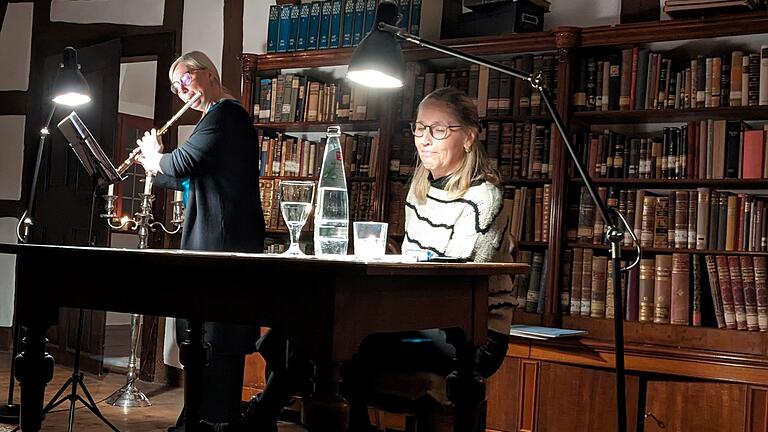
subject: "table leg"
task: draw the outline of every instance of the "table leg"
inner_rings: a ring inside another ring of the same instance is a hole
[[[184,393],[185,415],[185,431],[190,432],[198,432],[203,430],[200,421],[200,410],[202,390],[202,370],[210,361],[212,353],[210,344],[204,340],[203,322],[199,320],[189,320],[188,338],[180,344],[180,361],[184,366]]]
[[[46,340],[45,335],[47,326],[33,326],[27,328],[26,335],[23,340],[23,349],[15,359],[15,377],[19,381],[21,388],[20,428],[25,432],[38,432],[41,428],[44,394],[46,385],[53,378],[54,359],[44,351]]]
[[[457,370],[447,377],[446,381],[448,397],[454,405],[454,432],[480,432],[485,431],[485,423],[487,408],[485,380],[476,370],[476,363],[475,348],[466,338],[461,331],[447,331],[448,337],[447,341],[456,348],[457,358]]]
[[[349,424],[349,404],[339,393],[340,378],[339,373],[340,363],[332,362],[323,362],[316,364],[313,380],[314,384],[313,393],[304,402],[302,406],[301,420],[309,432],[342,432],[347,431]]]

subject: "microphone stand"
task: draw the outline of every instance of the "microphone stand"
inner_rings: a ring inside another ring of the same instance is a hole
[[[625,218],[616,208],[608,207],[598,195],[593,181],[583,166],[570,141],[563,121],[544,82],[540,71],[535,75],[508,67],[446,46],[422,39],[399,28],[382,21],[377,26],[379,30],[392,34],[401,39],[426,48],[485,67],[527,82],[540,93],[543,101],[555,124],[576,169],[605,224],[606,230],[606,238],[610,245],[610,255],[612,270],[612,280],[614,291],[614,330],[617,418],[617,431],[625,432],[627,428],[624,355],[623,318],[624,311],[620,280],[620,272],[629,270],[639,263],[641,255],[640,244]],[[637,255],[636,260],[626,268],[621,269],[621,246],[624,236],[622,229],[617,225],[619,218],[635,243]]]

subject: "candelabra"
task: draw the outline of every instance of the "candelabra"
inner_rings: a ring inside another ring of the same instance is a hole
[[[147,173],[144,186],[144,192],[139,194],[141,201],[140,210],[134,214],[133,218],[124,217],[119,219],[115,212],[115,201],[118,197],[114,193],[113,185],[109,186],[108,193],[105,197],[105,214],[99,215],[106,219],[109,226],[114,229],[122,229],[127,228],[138,232],[139,239],[138,249],[147,248],[148,235],[159,227],[168,234],[174,234],[180,232],[184,219],[184,209],[183,196],[179,191],[174,194],[172,219],[171,223],[174,228],[169,230],[162,222],[155,221],[152,212],[152,204],[155,198],[151,191],[154,179],[154,175]],[[130,407],[140,407],[152,405],[149,400],[136,386],[135,382],[137,378],[137,355],[140,330],[140,316],[136,314],[131,314],[131,345],[128,363],[128,371],[126,379],[126,384],[116,391],[107,399],[107,403],[113,406]]]

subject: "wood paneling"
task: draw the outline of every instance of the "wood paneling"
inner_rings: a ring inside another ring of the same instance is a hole
[[[509,432],[516,431],[519,401],[517,397],[518,391],[520,384],[520,376],[519,371],[521,367],[521,361],[515,358],[507,357],[498,371],[491,377],[487,380],[488,405],[487,428],[495,430]]]
[[[748,402],[746,418],[746,432],[764,432],[768,431],[768,387],[747,386],[747,400]]]
[[[603,370],[570,366],[550,363],[541,363],[539,375],[539,388],[537,422],[536,432],[586,431],[595,432],[616,432],[615,377],[614,373]],[[628,431],[635,431],[638,380],[635,376],[627,376],[627,395]],[[667,429],[671,431],[691,431],[694,429]]]
[[[522,361],[519,370],[520,380],[518,396],[519,415],[518,418],[518,427],[520,431],[534,431],[536,427],[536,423],[538,395],[539,366],[538,362]]]
[[[648,396],[646,402],[646,414],[652,414],[658,421],[646,416],[645,432],[671,431],[722,432],[739,432],[744,431],[747,389],[747,385],[710,382],[689,382],[648,380]]]
[[[238,58],[242,51],[243,43],[243,20],[244,0],[224,0],[224,18],[222,62],[222,69],[221,74],[222,84],[230,90],[232,95],[240,99],[241,65]]]

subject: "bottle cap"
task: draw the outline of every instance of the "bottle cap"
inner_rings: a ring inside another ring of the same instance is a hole
[[[330,135],[340,135],[341,133],[341,127],[337,125],[333,126],[328,126],[327,130],[327,134]]]

